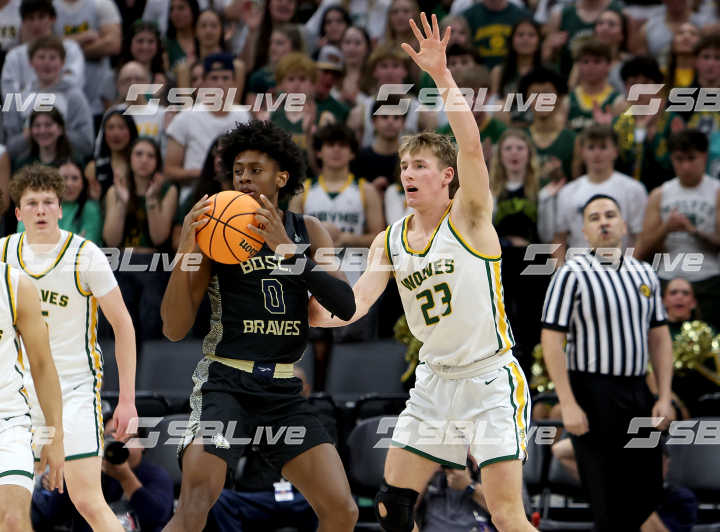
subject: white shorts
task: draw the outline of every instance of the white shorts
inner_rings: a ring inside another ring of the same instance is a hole
[[[97,456],[102,456],[104,427],[103,423],[101,399],[99,393],[101,382],[96,382],[92,375],[83,375],[67,381],[61,380],[61,387],[63,402],[63,424],[65,461]],[[39,460],[42,444],[39,438],[42,433],[41,428],[45,426],[45,419],[34,392],[29,390],[31,416],[34,436],[33,447],[35,459]]]
[[[503,460],[519,459],[523,462],[526,458],[526,435],[529,427],[530,399],[527,382],[517,361],[513,358],[511,362],[477,377],[457,379],[448,379],[438,376],[425,364],[418,365],[416,372],[416,382],[404,411],[400,414],[392,436],[393,444],[450,468],[465,469],[468,451],[472,454],[480,467]]]
[[[15,485],[25,488],[32,493],[34,484],[34,467],[31,440],[32,436],[30,419],[25,415],[4,420],[0,418],[0,485]]]

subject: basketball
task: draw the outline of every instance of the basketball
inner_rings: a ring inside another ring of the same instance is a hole
[[[254,212],[261,206],[251,195],[235,191],[224,191],[210,197],[212,207],[212,211],[203,215],[211,219],[196,234],[197,243],[204,254],[214,261],[226,264],[237,264],[252,258],[261,248],[264,242],[263,238],[248,229],[247,225],[256,225]]]

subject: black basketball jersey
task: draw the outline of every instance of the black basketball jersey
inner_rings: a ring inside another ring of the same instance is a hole
[[[208,292],[211,307],[210,330],[203,341],[203,354],[235,359],[279,363],[292,363],[300,359],[307,345],[308,327],[308,286],[301,276],[287,272],[291,267],[283,265],[281,260],[264,244],[259,252],[252,258],[240,264],[229,265],[211,261],[212,271]],[[303,215],[285,211],[285,229],[290,239],[297,244],[310,244]],[[283,269],[287,274],[278,274]]]

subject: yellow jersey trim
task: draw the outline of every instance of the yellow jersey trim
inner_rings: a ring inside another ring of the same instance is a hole
[[[10,303],[12,318],[12,323],[15,327],[17,317],[16,302],[13,293],[13,288],[11,280],[11,267],[8,265],[6,265],[6,287],[8,291],[8,299]]]
[[[28,270],[24,263],[22,256],[22,246],[25,234],[27,234],[24,231],[20,236],[18,243],[17,254],[19,262],[22,268],[27,274],[36,279],[41,278],[51,271],[61,260],[68,248],[74,234],[69,233],[67,238],[54,262],[43,272],[39,273],[34,273]]]
[[[346,181],[343,185],[340,190],[335,193],[338,195],[345,191],[354,181],[354,175],[350,172]],[[318,177],[318,183],[323,190],[327,194],[331,193],[328,189],[323,175],[321,173]]]
[[[435,228],[431,237],[422,251],[415,250],[410,247],[407,237],[408,225],[409,220],[415,214],[412,213],[402,220],[401,239],[403,247],[407,253],[414,255],[425,256],[429,250],[433,242],[435,237],[441,226],[446,216],[448,216],[452,203],[451,201],[444,212]]]
[[[87,244],[88,240],[85,240],[78,248],[76,253],[75,262],[74,275],[76,287],[82,296],[88,297],[92,295],[92,292],[87,292],[82,288],[79,277],[79,270],[78,266],[79,258],[81,252],[84,246]]]

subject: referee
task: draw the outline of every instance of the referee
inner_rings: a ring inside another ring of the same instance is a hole
[[[594,195],[583,206],[583,231],[591,249],[568,260],[553,277],[545,299],[542,318],[542,348],[549,375],[555,384],[560,403],[563,423],[571,437],[582,483],[589,497],[595,521],[595,531],[637,532],[659,503],[662,490],[662,449],[624,449],[625,444],[632,438],[645,436],[641,434],[629,435],[628,426],[633,417],[652,417],[663,418],[657,428],[664,429],[672,415],[671,400],[672,360],[671,341],[661,300],[660,284],[650,265],[630,257],[623,257],[620,245],[627,229],[616,200],[606,195]],[[650,357],[660,397],[656,401],[649,390],[645,378]]]

